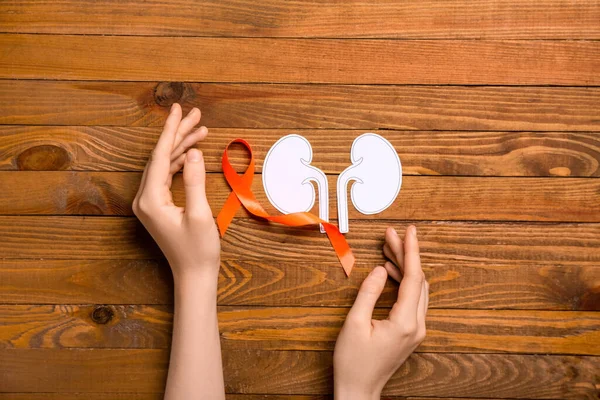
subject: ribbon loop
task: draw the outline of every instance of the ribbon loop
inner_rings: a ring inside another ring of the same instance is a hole
[[[253,154],[250,144],[243,139],[234,139],[225,148],[222,159],[222,166],[225,177],[232,190],[217,218],[217,223],[221,236],[223,236],[239,208],[243,205],[252,215],[274,222],[294,227],[322,224],[340,262],[347,276],[350,275],[355,259],[345,238],[336,226],[308,212],[302,212],[273,216],[269,215],[258,202],[251,190],[251,186],[255,170],[255,163]],[[239,176],[229,161],[228,154],[229,147],[235,143],[239,143],[245,146],[250,154],[250,163],[243,175]]]

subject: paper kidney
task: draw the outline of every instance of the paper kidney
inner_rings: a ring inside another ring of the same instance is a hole
[[[354,181],[350,189],[352,202],[355,208],[360,212],[367,215],[380,213],[391,205],[399,193],[402,181],[402,170],[401,163],[396,151],[389,141],[379,135],[372,133],[365,133],[354,140],[351,150],[351,157],[352,165],[344,170],[338,177],[337,190],[339,229],[342,233],[348,232],[348,215],[347,186],[350,181]]]
[[[316,183],[319,196],[319,216],[322,220],[329,221],[328,183],[325,173],[310,164],[312,160],[312,148],[308,140],[298,134],[291,134],[281,138],[271,147],[265,158],[262,175],[264,190],[271,204],[281,212],[285,214],[297,212],[303,212],[311,210],[315,202],[315,192],[312,182]],[[325,232],[322,225],[321,232]]]

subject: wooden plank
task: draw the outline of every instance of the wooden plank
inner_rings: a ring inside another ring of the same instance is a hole
[[[163,393],[146,393],[142,394],[136,393],[127,393],[123,394],[119,393],[69,393],[62,392],[58,393],[0,393],[0,399],[5,400],[163,400]],[[333,395],[271,395],[259,394],[255,395],[251,394],[227,394],[227,400],[331,400]],[[385,396],[381,400],[431,400],[437,398],[411,397]],[[454,399],[448,398],[447,400],[483,400],[481,399],[466,398]],[[500,400],[498,399],[485,399],[488,400]]]
[[[186,111],[195,106],[200,107],[203,113],[202,123],[211,128],[280,128],[284,129],[309,128],[361,129],[370,130],[379,128],[411,130],[580,131],[600,131],[600,88],[520,87],[388,86],[316,85],[208,84],[173,82],[77,82],[0,80],[0,124],[73,125],[162,126],[173,101],[182,103]]]
[[[574,133],[566,132],[511,132],[419,131],[373,130],[388,139],[398,152],[405,175],[527,176],[535,177],[554,176],[586,177],[600,177],[600,136],[591,132]],[[0,125],[0,170],[141,171],[162,130],[158,127],[43,126]],[[198,146],[204,153],[207,171],[220,173],[222,153],[228,143],[235,138],[244,138],[252,144],[258,172],[262,171],[262,164],[268,150],[279,138],[291,132],[284,129],[234,129],[211,128],[209,136]],[[303,130],[295,132],[307,138],[313,149],[313,163],[326,173],[338,173],[348,166],[351,144],[364,130]],[[243,171],[249,162],[245,151],[236,151],[235,145],[229,153],[230,160],[236,169]]]
[[[584,356],[509,355],[487,354],[424,354],[414,354],[388,382],[383,395],[453,397],[480,397],[546,399],[593,399],[597,394],[595,371],[600,368],[600,358]],[[162,392],[166,378],[168,351],[164,350],[11,349],[2,349],[0,353],[0,370],[3,376],[2,389],[6,392],[96,392],[100,391],[150,393]],[[332,391],[331,352],[238,350],[224,353],[224,371],[227,392],[271,394],[326,394]],[[264,371],[257,376],[256,370]]]
[[[392,205],[381,213],[373,215],[362,214],[351,205],[348,211],[350,219],[431,220],[484,220],[579,222],[600,222],[600,204],[597,200],[597,195],[600,191],[600,180],[583,178],[562,179],[538,178],[427,177],[408,176],[403,179],[401,191]],[[51,172],[22,171],[2,173],[2,183],[5,193],[0,199],[0,215],[134,215],[131,206],[139,185],[142,173],[70,172]],[[214,216],[218,214],[231,191],[222,174],[208,174],[207,179],[207,194]],[[252,186],[258,200],[268,212],[274,215],[279,213],[270,203],[264,191],[261,175],[256,175]],[[182,174],[177,174],[174,180],[172,190],[175,204],[185,205],[185,198]],[[337,219],[337,194],[335,190],[329,190],[329,210],[331,219]],[[328,175],[329,187],[335,189],[338,175]],[[248,215],[244,208],[239,208],[238,216]],[[311,211],[318,215],[318,200]]]
[[[600,259],[600,224],[589,223],[579,224],[433,222],[418,223],[422,260],[450,266],[465,263],[479,263],[497,265],[516,265],[546,263],[565,264],[598,263]],[[112,217],[56,217],[0,216],[0,253],[3,259],[17,259],[130,260],[161,258],[161,253],[141,224],[134,218]],[[221,259],[238,261],[242,260],[317,263],[336,263],[337,259],[326,236],[313,229],[294,229],[249,219],[235,219],[221,243],[222,248]],[[383,259],[381,248],[385,229],[392,224],[401,231],[408,225],[403,221],[358,221],[352,220],[347,238],[359,263],[381,263]]]
[[[209,38],[61,35],[0,34],[0,48],[6,49],[0,55],[0,79],[62,79],[140,81],[169,80],[219,82],[326,83],[368,84],[433,84],[550,85],[583,86],[600,84],[600,44],[596,41],[501,41],[451,40],[319,39],[223,38]],[[169,57],[160,56],[169,48]]]
[[[0,399],[5,400],[163,400],[163,393],[146,393],[142,394],[136,393],[126,393],[122,394],[116,393],[69,393],[62,392],[58,393],[0,393]],[[239,395],[241,400],[245,398],[248,400],[255,400],[249,395]],[[265,400],[269,400],[267,397]]]
[[[173,304],[172,274],[166,260],[155,261],[151,260],[128,260],[124,261],[114,260],[81,261],[59,260],[26,260],[0,261],[0,304],[12,303],[41,304],[88,304],[92,303],[109,304]],[[226,274],[225,263],[220,278],[221,291],[230,285],[235,292],[237,274]],[[261,270],[259,266],[256,277],[249,281],[258,281]]]
[[[119,393],[69,393],[61,392],[59,393],[0,393],[0,399],[5,400],[163,400],[163,393],[127,393],[123,394]],[[331,400],[333,395],[271,395],[259,394],[255,395],[251,394],[227,394],[227,400]],[[437,398],[425,397],[410,397],[384,396],[381,400],[432,400]],[[448,398],[445,400],[482,400],[484,399],[466,398],[455,399]],[[486,398],[486,400],[500,400],[498,399],[492,399]]]
[[[0,24],[2,32],[68,34],[212,36],[279,37],[361,37],[439,39],[458,38],[481,39],[485,38],[538,39],[600,39],[600,9],[594,0],[581,1],[535,0],[498,2],[490,1],[470,2],[466,0],[456,0],[441,2],[430,0],[360,2],[356,1],[320,1],[286,2],[282,0],[254,1],[225,1],[211,0],[183,4],[173,0],[156,1],[143,6],[138,2],[129,0],[116,3],[108,0],[90,1],[63,0],[50,3],[42,3],[19,0],[6,0],[0,3]]]
[[[600,285],[600,264],[581,262],[577,264],[557,265],[551,261],[529,264],[498,265],[469,263],[464,261],[445,264],[425,262],[423,268],[430,285],[430,308],[571,310],[576,311],[600,311],[598,292]],[[0,260],[0,304],[172,304],[173,296],[171,272],[166,262],[146,260],[106,260],[84,261],[54,260]],[[347,279],[337,263],[260,261],[230,261],[222,261],[219,280],[218,303],[224,305],[348,307],[352,305],[360,285],[373,266],[373,262],[359,262]],[[398,285],[389,280],[378,304],[383,307],[389,307],[396,301]]]
[[[0,393],[0,399],[5,400],[163,400],[163,393],[127,393],[123,394],[119,393],[69,393],[61,392],[59,393]],[[256,395],[250,394],[227,394],[227,399],[240,400],[331,400],[333,395],[270,395],[260,394]],[[432,400],[437,398],[425,397],[411,397],[383,396],[381,400]],[[482,400],[484,399],[466,398],[446,398],[446,400]],[[486,400],[500,400],[494,399],[486,398]]]
[[[527,311],[497,310],[434,310],[429,311],[427,318],[427,337],[416,351],[421,352],[464,353],[508,353],[600,355],[600,315],[596,312]],[[43,305],[1,305],[0,310],[0,323],[3,327],[0,337],[0,348],[169,348],[172,329],[172,309],[166,306],[120,305],[111,306]],[[349,308],[309,307],[288,307],[274,308],[221,306],[219,310],[219,329],[225,352],[240,349],[283,350],[332,350]],[[376,309],[375,319],[385,319],[390,311],[386,309]]]
[[[5,400],[163,400],[163,393],[72,393],[59,392],[61,393],[0,393],[0,399]],[[227,400],[325,400],[331,398],[327,396],[310,395],[306,396],[298,395],[271,395],[233,394],[227,394]],[[386,397],[385,399],[410,400],[427,400],[427,398]],[[479,399],[459,399],[462,400],[481,400]]]
[[[60,393],[0,393],[0,399],[5,400],[163,400],[163,393],[128,393],[124,394],[118,393],[68,393],[62,392]],[[261,394],[257,395],[247,394],[227,394],[227,399],[240,400],[331,400],[333,396],[329,395],[269,395]],[[381,400],[431,400],[436,399],[429,397],[410,397],[384,396]],[[466,398],[448,398],[445,400],[482,400],[484,399]],[[494,399],[486,398],[486,400],[500,400]]]

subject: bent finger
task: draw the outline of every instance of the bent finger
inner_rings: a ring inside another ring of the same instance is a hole
[[[383,291],[387,278],[387,273],[385,268],[378,266],[373,269],[365,279],[361,285],[355,301],[347,317],[350,320],[357,321],[371,326],[371,321],[374,308],[378,299]]]
[[[174,143],[173,148],[176,148],[187,135],[192,132],[194,127],[200,122],[201,114],[200,110],[194,106],[188,113],[181,121],[178,126],[176,131],[176,135]]]
[[[402,239],[399,236],[394,228],[388,227],[386,231],[385,236],[386,243],[393,254],[396,260],[396,264],[402,273],[404,273],[404,258],[405,258]]]
[[[170,168],[170,172],[169,177],[167,181],[167,185],[170,189],[171,188],[174,175],[176,173],[181,170],[184,165],[185,161],[186,154],[185,153],[180,155],[177,159],[171,162]]]
[[[185,158],[186,154],[184,153],[171,162],[170,166],[170,170],[169,172],[171,176],[179,171],[183,168],[185,162]]]
[[[183,139],[176,147],[173,151],[171,155],[171,160],[175,159],[185,152],[189,148],[206,137],[208,133],[208,129],[203,126],[198,129],[187,135]]]
[[[391,261],[397,267],[399,263],[398,262],[395,255],[390,248],[388,243],[385,243],[383,247],[383,252],[385,257]]]
[[[421,267],[418,242],[416,234],[416,229],[413,225],[406,230],[405,241],[405,255],[403,277],[399,287],[397,303],[390,314],[390,319],[395,318],[399,320],[406,318],[416,320],[419,301],[421,296],[424,277]]]
[[[400,283],[402,279],[402,275],[400,271],[396,265],[389,261],[385,261],[384,267],[388,273],[389,276],[397,282]]]

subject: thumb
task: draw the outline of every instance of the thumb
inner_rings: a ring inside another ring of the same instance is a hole
[[[383,290],[387,279],[387,271],[382,266],[378,266],[373,269],[363,282],[360,288],[356,299],[353,306],[348,314],[348,318],[354,320],[370,324],[375,305]]]
[[[197,216],[210,211],[206,197],[205,184],[206,180],[205,167],[202,152],[196,149],[192,148],[186,154],[183,172],[183,178],[185,190],[186,202],[186,213],[192,216]]]

